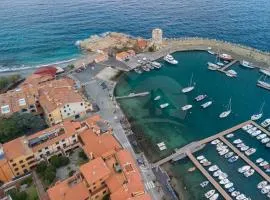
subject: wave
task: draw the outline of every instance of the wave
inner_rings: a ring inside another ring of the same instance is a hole
[[[71,63],[77,60],[78,59],[74,58],[72,59],[66,60],[54,62],[53,63],[37,65],[35,66],[25,66],[25,65],[9,67],[0,66],[0,73],[12,72],[17,71],[29,70],[34,69],[32,70],[37,69],[43,67],[51,66],[56,65],[61,65],[69,63]]]

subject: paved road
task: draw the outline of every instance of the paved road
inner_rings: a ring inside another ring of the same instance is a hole
[[[91,73],[91,68],[82,73],[76,74],[71,75],[84,86],[85,84],[85,89],[87,93],[91,98],[95,100],[95,103],[99,106],[100,110],[98,114],[102,115],[102,118],[106,120],[110,123],[113,128],[113,133],[114,135],[125,149],[127,149],[132,153],[135,158],[138,158],[138,155],[136,155],[121,125],[120,120],[124,115],[123,114],[117,105],[112,99],[111,94],[109,96],[109,90],[101,86],[103,81],[95,78],[93,73]],[[157,200],[161,199],[162,192],[159,192],[153,183],[155,182],[156,178],[152,171],[150,166],[147,166],[140,171],[144,180],[146,190],[150,193],[153,199]]]

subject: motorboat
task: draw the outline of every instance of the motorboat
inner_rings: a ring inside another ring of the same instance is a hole
[[[256,151],[256,149],[255,148],[251,148],[246,151],[245,152],[246,155],[249,156],[255,153]]]
[[[161,98],[161,96],[157,96],[153,99],[156,101],[160,100]]]
[[[221,180],[228,178],[228,175],[227,174],[222,172],[219,176],[218,179]]]
[[[234,184],[231,182],[228,183],[224,185],[226,186],[223,186],[227,189],[231,187],[233,187]]]
[[[219,146],[216,148],[218,152],[224,151],[226,148],[226,151],[228,147],[226,146]]]
[[[185,111],[188,110],[192,108],[192,105],[186,105],[181,108],[184,112]]]
[[[211,144],[217,145],[216,144],[220,143],[220,140],[218,139],[214,139],[216,140],[211,141]]]
[[[205,193],[205,197],[209,199],[209,198],[215,194],[215,190],[209,190],[209,191]]]
[[[258,158],[257,160],[256,158],[256,163],[258,163],[258,164],[264,161],[264,159],[262,158]]]
[[[142,73],[141,69],[137,68],[134,69],[134,70],[136,73],[141,74]]]
[[[262,131],[260,130],[258,130],[254,132],[251,134],[251,136],[256,137],[262,133]]]
[[[151,65],[156,68],[158,69],[161,68],[161,64],[155,61],[151,62]]]
[[[207,97],[207,95],[205,94],[201,94],[203,95],[197,95],[199,96],[195,97],[195,99],[197,102],[201,101]]]
[[[169,63],[174,65],[178,64],[178,61],[173,58],[175,57],[171,56],[173,55],[167,54],[164,58],[165,61]]]
[[[220,67],[224,66],[224,63],[220,62],[215,63],[219,66],[222,66]]]
[[[238,169],[239,174],[240,173],[244,173],[244,172],[249,170],[251,167],[252,166],[246,165],[244,166],[243,166],[239,168]]]
[[[227,190],[231,193],[232,193],[232,192],[236,190],[234,189],[236,188],[232,187]]]
[[[266,144],[266,147],[270,148],[270,142]]]
[[[169,103],[163,103],[165,104],[161,104],[160,107],[161,108],[163,109],[169,106]]]
[[[232,152],[227,152],[229,153],[225,154],[224,158],[225,156],[225,158],[229,158],[233,156],[235,154]]]
[[[197,160],[202,160],[206,158],[202,155],[201,155],[197,157]]]
[[[227,107],[227,110],[223,112],[218,116],[221,118],[225,118],[229,116],[232,110],[231,109],[231,100],[230,98],[229,103]]]
[[[237,139],[233,141],[234,144],[238,144],[242,143],[242,140],[241,139]]]
[[[208,65],[208,69],[213,71],[217,70],[221,68],[219,65],[209,62],[207,63]]]
[[[266,80],[267,76],[265,75],[263,79],[261,76],[257,82],[257,85],[261,87],[266,89],[270,89],[270,83],[266,82]]]
[[[199,161],[201,164],[208,161],[207,159],[203,159]]]
[[[265,187],[261,189],[261,193],[264,194],[268,193],[270,190],[270,186],[268,187],[269,186],[265,186]]]
[[[200,185],[202,188],[206,187],[209,183],[209,181],[202,181],[204,182],[200,183]]]
[[[260,72],[264,74],[265,75],[270,76],[270,71],[269,70],[261,69],[260,68]]]
[[[226,134],[226,138],[231,138],[235,136],[233,135],[235,134],[231,133],[227,135]]]
[[[241,151],[245,151],[249,149],[249,147],[248,146],[244,146],[240,148]]]
[[[210,50],[207,51],[207,52],[212,55],[216,55],[214,54],[216,53]]]
[[[222,173],[224,173],[220,170],[218,170],[214,172],[213,175],[215,177],[221,176],[219,175]]]
[[[224,179],[218,182],[222,185],[224,185],[230,182],[229,179]]]
[[[267,134],[261,134],[257,136],[256,139],[260,140],[266,138],[267,136]]]
[[[142,66],[142,69],[147,72],[151,71],[150,70],[148,67],[144,66]]]
[[[251,63],[247,61],[243,60],[240,62],[241,66],[242,66],[246,68],[252,69],[256,67]]]
[[[235,197],[241,194],[239,191],[234,191],[230,194],[234,197]]]
[[[224,60],[229,61],[233,60],[232,56],[228,54],[222,53],[224,54],[219,54],[219,58],[223,59]]]
[[[226,75],[230,77],[237,77],[237,72],[234,70],[228,70],[227,72],[226,70]]]
[[[260,181],[262,182],[258,183],[257,188],[260,189],[266,186],[268,183],[267,181]]]
[[[218,192],[217,194],[216,192],[214,195],[209,198],[209,200],[217,200],[219,196]]]
[[[245,173],[244,171],[244,176],[247,177],[249,177],[253,175],[255,171],[254,169],[251,169],[247,170]]]
[[[246,131],[246,132],[250,134],[251,134],[257,130],[257,127],[253,127],[249,129]]]
[[[238,144],[236,146],[237,148],[241,148],[247,146],[243,143]]]
[[[248,131],[247,130],[253,127],[253,125],[249,124],[248,124],[244,126],[243,125],[242,130]]]
[[[264,144],[269,142],[270,140],[270,138],[267,137],[263,139],[262,138],[261,143],[263,143]]]
[[[210,106],[212,103],[212,101],[209,101],[201,105],[202,108],[206,108]]]
[[[230,151],[228,149],[224,149],[218,152],[220,156],[221,154],[221,156],[224,155]]]
[[[189,84],[189,86],[182,89],[183,94],[184,93],[187,93],[191,91],[195,88],[196,83],[194,82],[193,81],[193,75],[192,73],[191,78]]]
[[[266,161],[264,161],[260,163],[260,164],[258,165],[262,167],[267,165],[270,164]]]
[[[216,165],[214,165],[210,167],[209,168],[208,170],[212,172],[218,170],[220,168]]]
[[[239,156],[234,156],[230,158],[227,160],[231,163],[232,163],[238,160],[239,158]]]
[[[239,194],[241,195],[236,196],[236,200],[242,200],[246,199],[246,196],[243,194]]]
[[[211,165],[212,163],[209,161],[207,161],[202,164],[202,165],[206,167]]]
[[[270,124],[270,118],[266,119],[261,123],[261,126],[265,128],[269,126]]]
[[[264,101],[260,108],[259,112],[251,116],[251,120],[255,121],[260,119],[263,115],[263,110],[265,103]]]

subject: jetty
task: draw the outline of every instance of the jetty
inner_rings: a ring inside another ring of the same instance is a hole
[[[231,66],[238,62],[238,60],[233,60],[227,64],[220,69],[220,71],[224,71],[223,72],[227,70],[225,69],[227,69]]]
[[[143,92],[139,93],[130,93],[130,94],[125,96],[115,97],[117,99],[134,98],[137,97],[141,97],[146,96],[150,94],[150,92]]]

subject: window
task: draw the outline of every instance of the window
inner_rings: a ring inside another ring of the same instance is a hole
[[[61,149],[59,145],[57,148],[59,151]]]
[[[31,108],[32,108],[36,107],[33,105],[28,106]]]
[[[47,115],[50,117],[51,117],[51,114]]]
[[[5,114],[10,112],[10,108],[9,105],[4,105],[6,106],[2,106],[1,109],[2,114]]]
[[[75,138],[76,136],[77,135],[73,135],[72,138]]]
[[[64,139],[60,142],[65,142],[65,139]]]
[[[108,191],[104,190],[103,193],[104,194]]]
[[[56,142],[56,145],[60,144],[58,143],[60,142]]]
[[[45,147],[45,150],[49,149],[47,148],[49,147]]]
[[[63,111],[66,112],[66,110]]]
[[[16,163],[13,163],[12,166],[15,167],[16,165]]]
[[[27,173],[29,171],[26,169],[24,169],[24,173]]]
[[[24,98],[18,100],[20,106],[25,106],[26,104],[26,102]]]
[[[26,166],[24,165],[20,166],[23,168]]]
[[[67,145],[65,144],[63,144],[64,149]]]
[[[66,106],[69,107],[69,105]]]
[[[37,151],[40,153],[43,151],[41,149]]]
[[[94,186],[93,188],[95,191],[96,187],[96,186]]]
[[[15,174],[18,176],[21,174],[19,173]]]
[[[18,171],[18,168],[15,168],[14,171]]]
[[[50,152],[48,151],[45,153],[48,155],[50,155]]]
[[[70,114],[71,113],[66,114],[69,116]]]
[[[81,106],[83,106],[83,103],[81,103]]]
[[[20,164],[23,163],[23,160],[20,160],[19,162]]]

